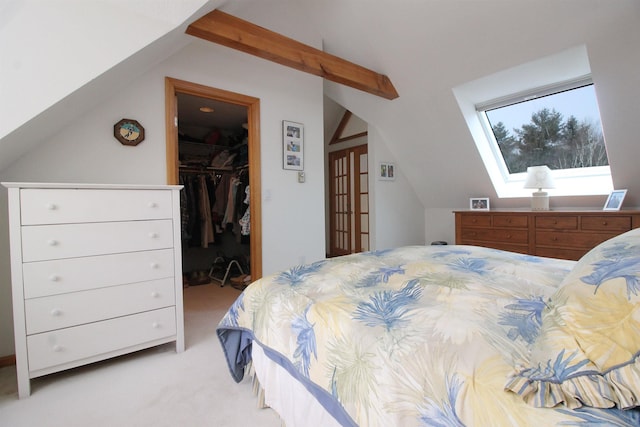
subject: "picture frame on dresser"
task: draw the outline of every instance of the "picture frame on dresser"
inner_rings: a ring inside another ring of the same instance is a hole
[[[469,205],[470,210],[484,211],[488,211],[490,208],[490,203],[489,198],[470,198],[470,207]]]
[[[622,189],[620,190],[615,190],[610,193],[605,203],[603,210],[608,211],[615,211],[620,210],[624,199],[626,195],[627,189]]]

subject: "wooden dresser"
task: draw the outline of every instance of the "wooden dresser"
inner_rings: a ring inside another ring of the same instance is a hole
[[[546,257],[577,260],[598,244],[610,238],[640,226],[640,210],[605,211],[599,210],[584,210],[580,211],[560,210],[543,211],[515,210],[466,211],[455,211],[456,244],[481,246]]]
[[[178,352],[184,351],[184,341],[179,194],[181,186],[147,186],[15,183],[3,183],[8,189],[12,289],[18,392],[20,398],[30,395],[30,379],[55,372],[161,344],[174,341]]]

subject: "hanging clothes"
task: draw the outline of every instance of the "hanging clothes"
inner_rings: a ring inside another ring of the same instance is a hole
[[[213,228],[210,199],[209,198],[209,191],[207,185],[206,178],[203,174],[198,177],[199,183],[199,192],[200,206],[199,206],[201,215],[200,219],[201,223],[201,247],[206,248],[208,247],[209,243],[213,243],[215,239]]]
[[[233,225],[236,221],[236,204],[235,202],[240,181],[237,177],[232,177],[229,186],[228,197],[224,217],[222,223],[222,228],[227,228],[229,224]]]
[[[249,207],[250,203],[250,187],[246,185],[245,192],[245,196],[244,203],[247,207],[243,216],[239,221],[241,228],[241,233],[244,237],[250,235],[250,211]]]

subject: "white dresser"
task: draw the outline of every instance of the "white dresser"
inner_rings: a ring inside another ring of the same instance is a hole
[[[18,389],[20,398],[30,395],[30,379],[55,372],[169,342],[175,341],[177,353],[184,350],[184,335],[179,195],[181,186],[154,186],[18,183],[2,183],[8,189],[12,291]]]

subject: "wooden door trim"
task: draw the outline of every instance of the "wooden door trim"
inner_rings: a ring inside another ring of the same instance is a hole
[[[257,98],[190,82],[167,77],[165,77],[165,113],[166,135],[166,158],[167,184],[176,185],[179,180],[179,171],[177,113],[177,93],[182,93],[239,105],[247,107],[248,121],[249,184],[251,193],[250,214],[250,226],[251,230],[250,241],[250,263],[252,280],[256,280],[262,277],[262,263],[261,198],[260,116],[260,100]]]
[[[348,190],[347,226],[349,247],[347,253],[361,252],[363,250],[362,245],[361,234],[366,234],[370,239],[370,223],[368,225],[366,233],[362,233],[361,222],[362,207],[360,198],[361,194],[360,179],[361,172],[359,162],[359,156],[365,153],[368,154],[368,143],[356,146],[328,152],[329,168],[329,177],[330,181],[328,189],[329,193],[329,252],[328,256],[337,256],[339,251],[336,243],[336,197],[334,185],[335,185],[335,159],[345,157],[346,153],[347,163],[347,170],[346,174],[348,178],[347,186]],[[351,164],[351,154],[353,154],[354,170],[352,175]],[[352,232],[357,234],[354,244],[352,246]],[[368,220],[370,221],[370,206],[367,204],[367,210]],[[354,184],[354,193],[351,192],[351,184],[352,180]],[[371,173],[367,168],[367,174]],[[350,204],[353,197],[353,205]],[[354,226],[352,227],[352,217]]]

